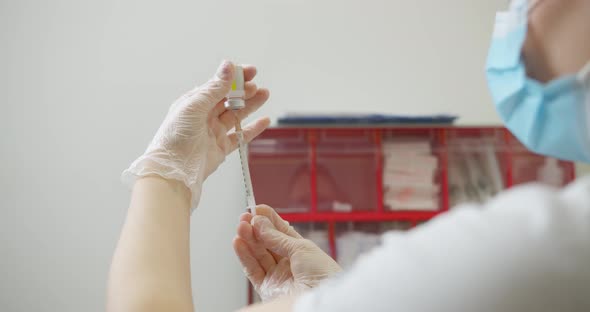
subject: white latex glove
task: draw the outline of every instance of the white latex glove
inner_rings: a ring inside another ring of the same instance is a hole
[[[311,241],[304,238],[298,233],[271,208],[260,204],[256,209],[257,215],[253,217],[248,212],[241,215],[237,231],[237,235],[234,239],[233,244],[235,252],[239,259],[246,275],[264,302],[285,295],[296,295],[319,284],[322,280],[342,270],[334,260]]]
[[[191,191],[192,195],[191,204],[191,212],[197,205],[200,197],[202,182],[224,161],[225,156],[237,148],[237,134],[228,132],[234,127],[236,120],[235,112],[227,111],[224,107],[224,98],[230,90],[234,72],[234,67],[232,63],[226,61],[221,64],[213,78],[203,85],[195,88],[176,100],[171,106],[167,115],[144,154],[134,161],[128,169],[123,172],[122,178],[125,183],[132,184],[139,177],[154,175],[183,182]],[[260,89],[251,81],[256,74],[256,68],[252,66],[244,66],[245,91],[246,107],[237,113],[237,117],[241,120],[259,108],[270,97],[267,89]],[[269,118],[262,118],[243,128],[245,141],[250,141],[267,128],[270,123]]]

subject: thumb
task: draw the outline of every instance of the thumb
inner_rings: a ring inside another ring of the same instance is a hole
[[[197,88],[197,89],[189,98],[189,106],[202,106],[209,111],[227,95],[231,88],[231,84],[234,76],[234,65],[229,61],[224,61],[218,68],[214,77],[209,80],[208,82]]]
[[[298,239],[288,235],[276,229],[276,228],[268,218],[264,216],[255,216],[251,222],[258,240],[263,243],[264,247],[283,257],[289,258],[299,249],[300,249],[305,240],[301,239]]]

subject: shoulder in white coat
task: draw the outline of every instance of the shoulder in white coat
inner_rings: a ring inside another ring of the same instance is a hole
[[[590,177],[579,179],[561,191],[537,184],[520,186],[504,192],[484,205],[463,205],[409,232],[392,232],[384,234],[382,245],[360,258],[349,271],[336,278],[329,280],[300,298],[295,305],[295,311],[505,311],[590,311]]]

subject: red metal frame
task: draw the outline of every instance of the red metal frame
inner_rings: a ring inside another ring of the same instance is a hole
[[[505,175],[506,179],[505,183],[507,189],[513,186],[513,181],[512,156],[512,146],[511,142],[512,134],[506,129],[505,128],[503,132],[504,136],[504,142],[507,149],[507,150],[503,152],[505,164],[506,164],[506,170]]]
[[[311,172],[310,176],[311,198],[311,212],[315,214],[318,210],[317,179],[317,138],[316,134],[312,129],[308,133],[308,139],[310,151],[310,164]]]
[[[252,304],[254,301],[254,291],[251,283],[247,279],[248,291],[248,304]]]
[[[328,224],[328,235],[330,250],[330,254],[333,259],[337,259],[336,239],[335,234],[335,223],[331,220]]]
[[[438,138],[437,139],[439,146],[438,155],[440,160],[441,180],[441,196],[442,204],[441,211],[448,211],[450,207],[450,202],[448,188],[448,154],[446,150],[446,138],[447,134],[445,128],[437,129]]]
[[[392,221],[421,221],[428,220],[445,211],[440,210],[441,211],[362,211],[340,212],[327,212],[291,213],[284,213],[280,214],[282,218],[290,222],[349,222]]]
[[[376,156],[377,170],[376,174],[377,186],[377,212],[384,212],[384,207],[383,196],[384,192],[383,187],[383,162],[382,141],[382,137],[383,133],[381,129],[376,129],[374,132],[375,139],[377,151],[376,152]]]

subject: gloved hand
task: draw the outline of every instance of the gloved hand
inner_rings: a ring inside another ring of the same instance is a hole
[[[132,184],[137,178],[152,175],[157,175],[167,179],[182,181],[192,192],[191,211],[197,206],[200,196],[202,182],[224,161],[225,156],[237,148],[237,134],[228,132],[234,127],[236,120],[236,115],[224,108],[224,98],[230,90],[235,68],[232,63],[226,61],[219,66],[215,76],[205,84],[195,88],[176,100],[171,106],[167,115],[144,154],[134,161],[128,169],[123,172],[122,178],[125,183]],[[241,120],[259,108],[270,97],[267,89],[258,89],[255,83],[251,82],[256,74],[256,68],[252,66],[244,66],[245,92],[246,107],[237,112],[237,117]],[[268,127],[270,123],[269,118],[261,118],[243,128],[244,137],[246,141],[250,141]]]
[[[234,249],[241,263],[246,275],[264,302],[284,295],[294,295],[316,286],[324,279],[342,270],[334,260],[311,241],[304,238],[298,233],[271,208],[260,204],[256,208],[257,215],[253,217],[250,213],[244,213],[240,218],[236,236],[233,242]]]

